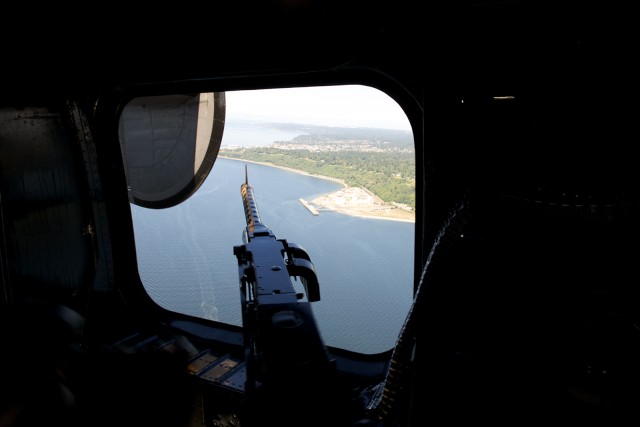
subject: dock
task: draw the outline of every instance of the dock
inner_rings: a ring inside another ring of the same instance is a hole
[[[318,216],[319,214],[319,212],[305,200],[303,198],[299,198],[300,203],[308,209],[313,215]]]

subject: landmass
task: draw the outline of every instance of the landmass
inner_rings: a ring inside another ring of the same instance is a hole
[[[320,196],[311,202],[318,207],[333,210],[347,215],[370,218],[412,222],[415,221],[415,213],[399,206],[387,204],[374,194],[362,188],[354,187],[345,187],[335,192]]]
[[[341,180],[335,178],[319,175],[311,174],[305,171],[297,170],[292,168],[275,165],[267,162],[260,162],[245,160],[219,155],[220,158],[224,158],[275,167],[297,173],[338,182],[344,187],[337,191],[320,196],[312,200],[311,203],[318,211],[327,210],[336,211],[347,215],[367,218],[392,220],[410,222],[415,222],[415,213],[410,208],[395,204],[390,204],[386,203],[373,193],[361,187],[352,187],[348,186]]]

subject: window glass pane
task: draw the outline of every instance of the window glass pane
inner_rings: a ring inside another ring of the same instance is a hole
[[[392,98],[377,89],[364,86],[322,87],[226,92],[226,116],[221,148],[212,170],[202,186],[186,201],[167,209],[149,209],[132,204],[139,272],[147,292],[159,305],[170,310],[230,324],[242,325],[238,267],[233,247],[242,244],[242,232],[247,226],[239,187],[245,180],[245,165],[263,223],[279,238],[303,246],[315,266],[320,285],[320,300],[311,305],[326,345],[364,353],[375,353],[392,349],[412,301],[413,277],[415,184],[415,160],[413,138],[406,115]]]

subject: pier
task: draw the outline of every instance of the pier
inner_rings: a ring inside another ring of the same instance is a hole
[[[308,209],[313,215],[318,216],[319,214],[319,212],[305,200],[303,198],[299,198],[300,203]]]

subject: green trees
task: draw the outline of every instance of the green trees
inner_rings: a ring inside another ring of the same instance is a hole
[[[226,149],[220,149],[220,155],[226,157],[268,163],[278,166],[292,168],[316,175],[321,175],[343,180],[348,186],[363,187],[374,193],[387,203],[400,203],[415,208],[415,156],[412,150],[389,149],[376,151],[366,151],[345,145],[339,149],[325,147],[321,149],[296,148],[292,143],[285,148],[265,147]]]

